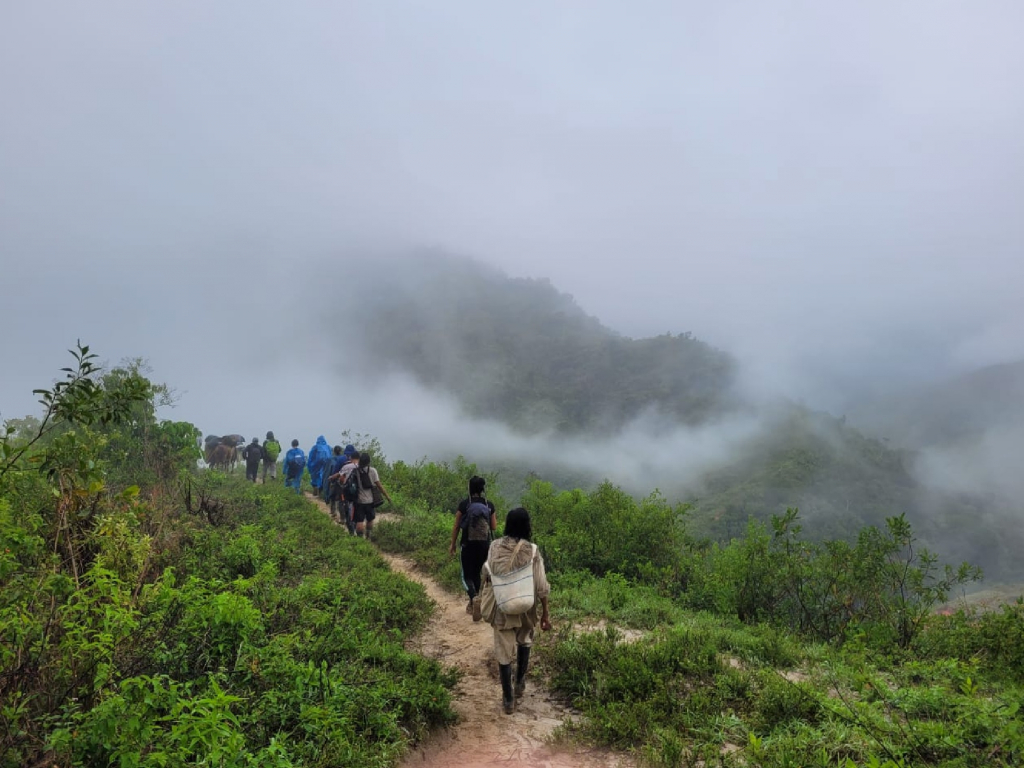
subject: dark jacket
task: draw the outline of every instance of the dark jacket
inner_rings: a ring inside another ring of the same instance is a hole
[[[258,464],[262,459],[264,455],[262,447],[257,444],[250,443],[242,452],[242,456],[248,465]]]

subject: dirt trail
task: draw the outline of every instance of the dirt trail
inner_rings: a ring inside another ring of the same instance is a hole
[[[497,665],[493,653],[492,629],[484,622],[474,623],[466,611],[466,599],[448,593],[407,559],[381,552],[383,556],[395,571],[422,585],[437,607],[426,629],[408,643],[409,649],[461,671],[461,678],[453,693],[453,705],[459,716],[459,724],[436,735],[414,749],[402,763],[403,768],[579,768],[626,768],[633,764],[626,757],[603,750],[548,744],[551,734],[562,720],[575,714],[552,697],[533,675],[528,677],[526,692],[511,716],[503,714]],[[384,514],[377,519],[389,519]]]

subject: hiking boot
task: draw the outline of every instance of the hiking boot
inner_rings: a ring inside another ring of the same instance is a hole
[[[466,607],[466,613],[472,615],[473,611],[474,599],[470,597]]]
[[[517,648],[517,660],[514,690],[514,695],[516,699],[521,698],[525,690],[525,680],[528,669],[531,646],[519,645]]]
[[[482,618],[482,610],[481,599],[479,595],[478,595],[472,599],[472,618],[474,622],[479,622]]]
[[[502,689],[502,699],[503,709],[505,714],[512,714],[515,709],[515,700],[513,695],[512,676],[511,664],[499,665],[499,670]]]

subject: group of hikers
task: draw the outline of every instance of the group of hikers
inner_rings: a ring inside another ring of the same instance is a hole
[[[301,494],[303,474],[308,470],[313,493],[329,504],[332,520],[345,525],[350,534],[370,538],[376,514],[376,509],[391,498],[381,482],[377,470],[371,466],[371,454],[367,451],[359,451],[352,445],[330,447],[322,434],[307,454],[300,448],[298,439],[291,440],[291,447],[284,455],[282,471],[285,485]],[[268,473],[272,480],[277,478],[277,460],[283,450],[272,431],[268,431],[262,445],[256,437],[241,453],[246,465],[246,478],[255,483],[262,465],[262,482],[267,482]]]
[[[268,431],[265,439],[261,445],[256,437],[241,452],[241,456],[246,464],[246,479],[255,483],[262,463],[262,480],[265,484],[269,473],[271,479],[277,479],[277,461],[282,449],[280,443],[276,440],[272,431]]]
[[[474,622],[485,620],[492,626],[495,652],[499,668],[504,713],[514,713],[516,700],[523,696],[535,628],[550,630],[549,589],[542,556],[532,540],[530,514],[522,507],[511,510],[506,517],[503,536],[496,538],[497,522],[496,506],[485,497],[486,480],[476,475],[469,480],[469,494],[456,508],[449,549],[451,557],[460,552],[461,572],[468,599],[466,610]],[[370,538],[378,506],[392,500],[371,463],[370,452],[358,450],[352,445],[330,447],[322,435],[306,455],[295,439],[283,459],[284,484],[300,493],[304,473],[308,468],[313,492],[328,504],[331,518],[354,535]],[[241,454],[246,463],[246,477],[255,483],[262,463],[262,480],[277,479],[277,460],[283,449],[271,430],[261,444],[255,437]]]

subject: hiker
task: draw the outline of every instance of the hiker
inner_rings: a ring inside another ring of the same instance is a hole
[[[286,453],[284,463],[285,486],[295,488],[297,494],[301,492],[302,475],[306,465],[306,458],[304,453],[299,447],[299,442],[296,438],[291,441],[291,449]]]
[[[337,505],[338,515],[334,517],[334,507],[332,503],[332,515],[338,523],[343,521],[348,531],[352,535],[356,534],[353,516],[353,506],[358,497],[358,487],[351,482],[351,474],[358,466],[360,454],[350,443],[344,450],[343,455],[345,461],[336,472],[328,478],[328,482],[336,483],[339,489]]]
[[[340,488],[338,505],[339,515],[344,517],[344,523],[350,535],[355,535],[356,531],[354,517],[354,504],[358,499],[358,486],[352,482],[351,473],[357,469],[361,456],[351,444],[346,446],[343,454],[347,461],[329,480],[337,482]]]
[[[391,497],[381,483],[376,469],[371,466],[371,455],[364,450],[360,455],[358,466],[355,470],[358,487],[358,497],[354,507],[353,519],[355,524],[356,535],[363,536],[369,540],[376,514],[375,509],[384,502],[377,497],[381,495],[390,502]]]
[[[549,601],[550,589],[539,549],[531,541],[531,525],[528,511],[520,507],[509,512],[505,520],[504,536],[491,543],[483,571],[481,596],[484,617],[493,627],[495,653],[499,667],[504,713],[514,713],[515,700],[523,696],[535,626],[539,625],[544,632],[550,630]],[[512,670],[513,657],[516,663],[514,688]],[[542,610],[538,621],[537,608],[538,601]]]
[[[276,480],[277,476],[277,459],[281,452],[281,444],[275,439],[273,431],[268,431],[262,446],[264,454],[262,479],[265,484],[269,470],[271,478]]]
[[[321,485],[324,466],[329,460],[331,456],[331,450],[326,441],[325,437],[322,435],[317,438],[316,444],[310,449],[308,456],[308,466],[314,495],[320,495]]]
[[[348,461],[348,457],[344,455],[341,445],[336,445],[333,449],[333,454],[330,460],[326,463],[323,472],[322,492],[324,501],[329,505],[331,519],[338,523],[342,523],[337,511],[339,507],[342,494],[338,474],[340,470]]]
[[[475,475],[469,482],[469,496],[460,502],[457,509],[451,535],[449,554],[454,557],[458,532],[462,530],[460,559],[462,574],[462,580],[469,599],[466,611],[472,615],[474,621],[481,621],[481,608],[479,598],[481,569],[488,556],[488,549],[492,535],[496,528],[495,506],[484,497],[485,479]]]
[[[340,500],[343,496],[340,483],[335,479],[338,473],[350,460],[351,455],[355,450],[353,445],[349,444],[343,449],[339,446],[334,446],[332,456],[325,464],[322,473],[322,497],[324,501],[330,503],[333,492],[332,485],[337,487],[336,498]]]
[[[256,482],[260,464],[264,456],[262,447],[259,444],[258,438],[254,437],[249,445],[244,448],[242,452],[242,457],[246,463],[246,479]]]

